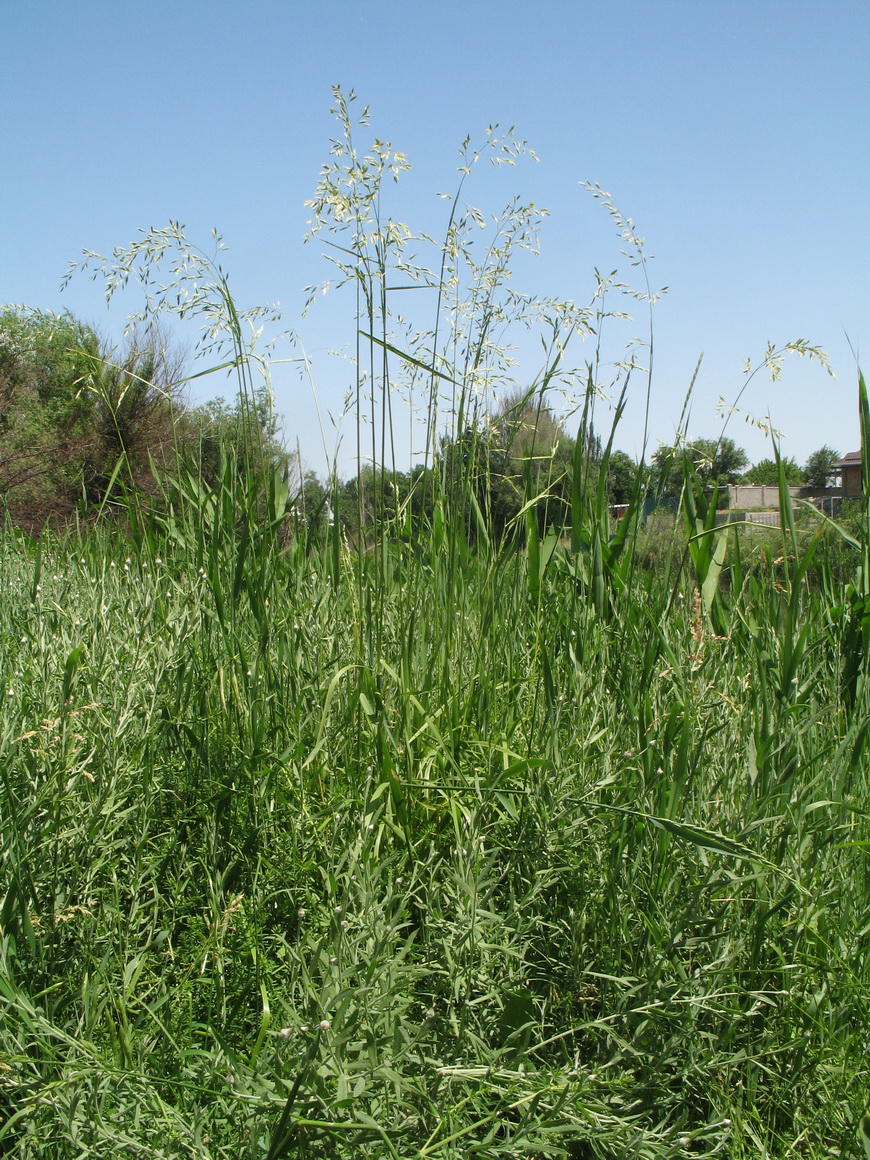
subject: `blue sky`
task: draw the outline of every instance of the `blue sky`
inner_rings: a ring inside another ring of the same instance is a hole
[[[743,360],[762,358],[766,346],[804,338],[828,351],[836,379],[804,360],[788,361],[778,384],[757,375],[740,401],[753,416],[770,417],[784,435],[783,452],[802,461],[824,442],[844,452],[858,446],[854,363],[846,336],[865,353],[868,345],[868,252],[870,3],[862,2],[602,3],[441,2],[437,4],[225,2],[4,2],[0,8],[3,42],[0,210],[0,301],[74,312],[115,341],[122,331],[124,310],[107,312],[99,288],[80,277],[59,292],[66,265],[86,248],[105,252],[134,240],[138,229],[180,220],[194,242],[207,247],[213,226],[225,236],[232,289],[241,305],[280,301],[285,326],[298,330],[310,358],[321,414],[337,416],[354,373],[347,360],[328,352],[354,343],[353,300],[337,291],[302,320],[303,287],[330,276],[320,248],[303,244],[311,197],[336,127],[329,113],[334,83],[353,90],[371,110],[371,132],[406,153],[413,169],[388,194],[387,212],[417,229],[442,231],[447,211],[436,193],[455,189],[458,143],[468,134],[480,141],[488,124],[513,125],[539,156],[509,169],[481,170],[467,187],[467,200],[493,214],[516,194],[549,210],[538,259],[518,262],[513,288],[587,303],[594,288],[594,268],[631,275],[611,220],[579,183],[598,181],[646,239],[651,283],[669,290],[654,312],[655,358],[649,450],[671,438],[697,358],[705,352],[693,397],[690,434],[717,435],[716,404],[741,390]],[[311,389],[287,363],[273,369],[274,394],[290,440],[320,473],[338,438],[327,418],[324,452]],[[615,443],[635,456],[640,453],[644,397],[638,381]],[[737,415],[727,430],[755,461],[770,453],[764,435]],[[644,333],[643,315],[610,331],[604,359],[621,359],[623,338]],[[533,344],[523,344],[518,379],[528,383],[538,368]],[[351,469],[352,420],[347,419],[337,463],[345,474]],[[196,397],[231,391],[229,382],[202,379]],[[589,340],[572,355],[578,365],[593,356]]]

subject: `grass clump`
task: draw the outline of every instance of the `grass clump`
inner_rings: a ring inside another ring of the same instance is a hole
[[[349,544],[336,521],[320,534],[294,534],[294,490],[274,464],[226,453],[208,478],[177,479],[153,511],[131,504],[131,525],[0,539],[2,681],[0,899],[0,1148],[14,1157],[490,1157],[857,1156],[868,1087],[868,585],[866,524],[802,531],[782,480],[783,529],[769,569],[753,566],[740,532],[715,527],[715,509],[686,462],[679,534],[659,515],[643,529],[641,483],[618,524],[611,518],[604,481],[613,439],[590,455],[599,369],[584,367],[571,487],[529,461],[518,515],[499,524],[487,508],[484,385],[507,372],[492,336],[508,319],[542,321],[553,338],[535,388],[541,398],[563,372],[570,331],[601,330],[609,315],[515,298],[504,290],[511,246],[529,242],[530,210],[501,218],[486,263],[476,261],[465,234],[476,221],[456,197],[440,270],[428,276],[405,259],[406,232],[379,216],[380,180],[397,161],[384,145],[362,159],[354,152],[348,103],[342,100],[340,159],[325,173],[316,210],[352,232],[338,256],[361,301],[359,409],[370,408],[373,473],[388,472],[394,380],[421,390],[428,422],[427,498],[403,532],[401,506]],[[219,270],[197,283],[197,309],[226,332],[225,358],[238,370],[241,399],[255,400],[255,363]],[[427,335],[401,345],[386,290],[397,268],[431,288],[439,303]],[[566,529],[538,518],[552,489],[569,508]],[[436,416],[476,454],[444,456]],[[116,255],[115,273],[135,270],[142,248]]]

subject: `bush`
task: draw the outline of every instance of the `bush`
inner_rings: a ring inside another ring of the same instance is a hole
[[[113,498],[123,488],[154,494],[153,465],[165,467],[173,462],[177,441],[190,430],[178,421],[185,415],[179,392],[182,359],[166,347],[158,328],[133,332],[120,349],[106,348],[92,328],[70,316],[34,311],[7,310],[0,315],[0,494],[14,523],[33,532],[47,523],[62,524],[77,510],[87,512]]]
[[[86,387],[99,353],[99,341],[95,331],[68,315],[10,310],[0,313],[0,494],[15,522],[32,530],[48,519],[66,518],[75,507],[84,482],[93,476],[97,448],[96,429],[97,413],[96,398]]]

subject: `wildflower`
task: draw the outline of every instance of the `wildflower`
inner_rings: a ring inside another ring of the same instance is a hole
[[[691,1145],[691,1138],[687,1136],[682,1136],[679,1141],[681,1147],[685,1148],[689,1148]]]
[[[325,1019],[320,1022],[319,1027],[320,1031],[325,1031],[329,1030],[330,1026],[329,1020]]]
[[[284,1039],[288,1038],[291,1034],[291,1028],[286,1027],[281,1029],[278,1033],[279,1037]]]
[[[305,917],[307,912],[303,907],[299,907],[297,911],[297,917],[301,919]]]
[[[426,1019],[433,1019],[435,1016],[435,1012],[434,1007],[429,1007],[426,1012]]]
[[[347,921],[346,919],[341,921],[340,925],[341,925],[342,929],[348,929],[349,925],[348,919]]]
[[[343,906],[339,904],[335,906],[334,911],[335,914],[340,914],[343,910]]]

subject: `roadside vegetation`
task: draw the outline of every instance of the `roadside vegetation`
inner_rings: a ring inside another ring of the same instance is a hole
[[[616,312],[600,279],[586,308],[514,294],[507,277],[514,248],[534,246],[539,212],[516,202],[473,244],[481,215],[464,204],[464,183],[487,158],[513,161],[523,149],[512,137],[468,143],[443,245],[431,274],[409,258],[410,231],[380,214],[381,183],[406,165],[378,142],[362,155],[353,144],[360,127],[338,91],[339,138],[313,199],[313,222],[358,301],[357,474],[351,481],[307,477],[297,459],[282,453],[262,361],[220,268],[171,225],[107,259],[87,258],[110,291],[138,282],[146,292],[135,345],[113,357],[75,320],[3,315],[3,333],[20,328],[20,362],[31,378],[2,380],[6,526],[0,541],[0,1152],[20,1160],[117,1156],[279,1158],[870,1157],[870,412],[863,380],[858,384],[866,495],[837,523],[791,503],[789,465],[772,444],[782,528],[758,530],[716,524],[721,440],[697,457],[684,438],[640,468],[616,449],[622,406],[629,390],[650,390],[651,370],[636,351],[614,381],[595,357],[578,369],[569,360],[572,341],[587,333],[596,347]],[[185,406],[183,361],[165,361],[158,323],[168,310],[200,322],[207,362],[237,375],[232,404]],[[416,467],[400,472],[392,454],[392,400],[402,391],[425,416],[426,446]],[[502,337],[511,325],[538,328],[545,358],[539,374],[518,388]],[[436,303],[427,329],[397,319],[390,287],[411,279]],[[55,393],[21,352],[57,341],[69,364]],[[570,438],[550,407],[557,387],[575,400],[578,435]],[[625,245],[644,269],[642,242],[600,189]],[[787,354],[818,356],[805,342],[766,352],[761,364],[775,370]],[[11,443],[16,408],[31,407],[34,435]]]

